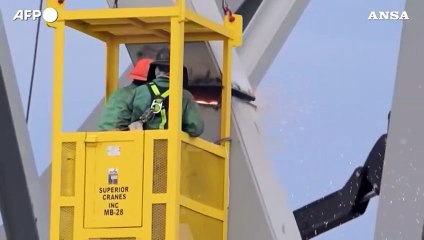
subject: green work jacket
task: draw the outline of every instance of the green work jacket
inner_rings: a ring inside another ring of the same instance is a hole
[[[125,87],[119,89],[114,92],[110,97],[101,115],[100,122],[97,130],[104,131],[115,129],[120,129],[128,127],[131,122],[131,117],[133,106],[132,106],[135,94],[135,90],[138,86],[132,82],[131,84]]]

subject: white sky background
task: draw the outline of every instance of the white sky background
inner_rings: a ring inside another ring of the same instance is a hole
[[[311,2],[266,75],[257,93],[261,103],[262,127],[264,131],[267,159],[273,161],[277,176],[286,191],[289,205],[293,210],[341,188],[356,167],[362,165],[376,140],[386,131],[387,115],[391,105],[402,22],[392,21],[370,21],[366,19],[371,10],[404,10],[404,0],[321,0]],[[65,103],[64,130],[72,131],[78,128],[104,93],[104,80],[105,50],[103,44],[73,31],[68,31],[65,54]],[[39,174],[50,164],[52,68],[53,31],[42,22],[29,128]],[[36,27],[36,21],[20,22],[11,20],[18,9],[38,9],[38,1],[20,1],[0,0],[0,7],[5,23],[17,78],[24,107],[27,102]],[[365,215],[317,238],[325,240],[342,240],[373,239],[376,216],[376,200],[374,199]],[[93,8],[106,7],[106,1],[87,1],[67,1],[71,8]],[[120,71],[123,72],[130,62],[126,51],[122,47]]]

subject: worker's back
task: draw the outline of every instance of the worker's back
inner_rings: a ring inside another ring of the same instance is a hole
[[[191,136],[199,136],[202,134],[204,127],[204,122],[198,109],[197,104],[194,99],[194,98],[190,92],[186,90],[183,90],[182,109],[182,130],[186,132]],[[139,119],[142,114],[148,109],[149,109],[154,98],[154,96],[149,88],[150,88],[149,83],[136,89],[134,99],[133,106],[133,110],[131,120],[133,122]],[[144,129],[166,129],[168,124],[167,115],[163,116],[159,113],[144,125]],[[158,78],[152,81],[157,87],[161,93],[167,91],[169,87],[169,80],[165,78]],[[165,98],[165,108],[167,108],[166,104],[167,100]],[[166,118],[164,123],[163,120],[164,117]]]

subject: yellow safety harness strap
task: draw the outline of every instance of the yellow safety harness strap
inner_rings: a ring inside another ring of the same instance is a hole
[[[165,91],[164,93],[160,94],[160,92],[156,85],[153,83],[149,83],[150,86],[152,90],[156,97],[157,96],[162,96],[160,97],[164,98],[168,97],[169,93],[169,90]]]
[[[161,122],[159,126],[159,129],[164,129],[164,127],[166,123],[167,119],[166,115],[166,111],[167,110],[163,109],[161,111]]]
[[[161,94],[157,86],[152,82],[148,84],[149,85],[152,91],[155,95],[157,97],[161,97],[159,98],[155,98],[153,101],[157,100],[161,98],[162,98],[161,100],[169,96],[169,90],[168,90]],[[164,127],[166,123],[167,119],[166,114],[166,109],[164,108],[163,107],[160,111],[161,117],[161,121],[159,125],[159,129],[164,129]]]

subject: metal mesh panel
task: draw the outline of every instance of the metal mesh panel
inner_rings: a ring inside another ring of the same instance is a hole
[[[167,140],[155,140],[154,143],[153,166],[153,193],[166,193],[167,189]]]
[[[191,199],[221,210],[224,208],[224,186],[225,166],[225,162],[223,158],[209,152],[186,143],[182,143],[181,172],[181,194]]]
[[[223,240],[223,222],[219,220],[209,217],[182,206],[180,208],[180,240],[191,239],[198,240],[196,239],[203,240]]]
[[[152,240],[165,240],[166,220],[166,205],[164,204],[153,204],[152,211]]]
[[[61,206],[60,211],[59,235],[59,239],[62,240],[74,240],[73,237],[74,214],[74,207],[62,207]]]
[[[74,196],[75,190],[75,165],[76,147],[76,143],[72,142],[66,142],[62,144],[62,148],[61,165],[62,165],[61,172],[61,195],[64,196]]]

